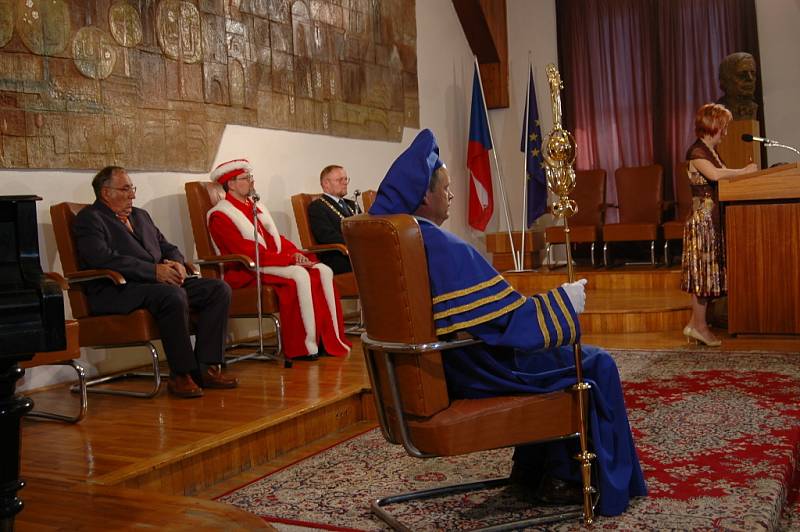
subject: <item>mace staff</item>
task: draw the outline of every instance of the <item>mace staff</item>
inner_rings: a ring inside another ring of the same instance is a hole
[[[562,217],[564,221],[567,266],[569,283],[576,281],[572,260],[570,233],[568,218],[578,212],[578,204],[569,197],[575,186],[576,176],[573,167],[576,156],[576,144],[573,135],[563,128],[560,92],[564,85],[556,66],[550,63],[546,69],[553,113],[553,128],[544,147],[543,154],[547,168],[546,172],[548,187],[559,199],[551,206],[552,214],[557,218]],[[586,407],[588,403],[587,395],[591,386],[583,380],[581,344],[575,341],[573,347],[577,381],[573,388],[576,392],[581,426],[579,434],[581,452],[574,458],[580,462],[585,487],[583,496],[585,519],[586,524],[593,522],[593,508],[592,497],[594,490],[590,487],[591,477],[591,461],[596,456],[588,450],[588,436],[586,432]]]

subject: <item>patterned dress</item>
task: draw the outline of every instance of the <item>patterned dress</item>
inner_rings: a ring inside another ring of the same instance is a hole
[[[684,232],[682,263],[682,289],[700,298],[709,298],[718,297],[726,291],[726,274],[723,226],[718,201],[718,186],[715,181],[707,180],[690,162],[689,169],[689,180],[691,185],[693,200],[692,212],[686,221]],[[702,159],[709,161],[717,168],[726,168],[716,152],[699,139],[688,149],[686,157],[687,161]]]

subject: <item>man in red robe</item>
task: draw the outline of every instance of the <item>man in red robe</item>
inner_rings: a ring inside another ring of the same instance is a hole
[[[287,358],[308,357],[313,360],[322,352],[335,356],[344,356],[349,353],[350,343],[345,338],[341,306],[333,281],[333,273],[329,267],[318,262],[313,254],[302,253],[292,242],[280,235],[265,205],[255,201],[258,223],[259,266],[262,282],[274,287],[278,295],[283,347]],[[227,196],[208,212],[208,227],[214,243],[221,254],[243,254],[255,260],[254,228],[253,224],[254,196],[252,168],[246,159],[236,159],[219,165],[212,173],[211,179],[221,184]],[[226,265],[224,278],[234,289],[256,285],[256,272],[238,264]]]

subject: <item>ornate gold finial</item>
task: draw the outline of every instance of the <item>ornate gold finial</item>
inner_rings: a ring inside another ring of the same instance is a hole
[[[547,166],[546,171],[548,186],[552,192],[559,197],[558,201],[552,205],[552,214],[557,217],[570,217],[578,211],[577,203],[568,198],[575,185],[575,173],[572,167],[576,157],[576,144],[573,135],[563,128],[562,123],[561,101],[560,94],[563,84],[557,69],[554,64],[549,64],[546,69],[550,91],[551,102],[553,114],[553,128],[545,144],[543,156]]]

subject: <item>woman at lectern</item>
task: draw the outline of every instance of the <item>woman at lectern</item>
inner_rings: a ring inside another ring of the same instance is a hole
[[[695,119],[695,132],[697,139],[687,150],[688,171],[693,199],[692,213],[687,219],[684,231],[682,265],[682,289],[692,295],[692,317],[682,331],[689,341],[695,340],[709,346],[717,346],[721,344],[708,327],[706,316],[708,302],[726,292],[726,279],[724,237],[718,203],[717,181],[722,178],[752,172],[758,169],[754,162],[741,169],[728,169],[717,152],[717,147],[727,132],[727,127],[732,119],[732,113],[721,104],[706,104],[698,109]]]

